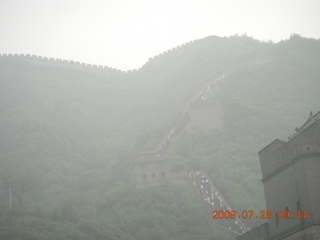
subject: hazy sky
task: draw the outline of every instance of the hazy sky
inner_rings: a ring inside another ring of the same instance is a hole
[[[247,33],[248,35],[260,40],[272,40],[276,42],[289,38],[291,33],[298,33],[305,37],[320,39],[320,0],[173,0],[54,0],[0,0],[0,53],[12,53],[31,54],[65,59],[103,65],[124,70],[137,68],[144,64],[148,58],[189,41],[206,37],[211,35],[224,36]]]

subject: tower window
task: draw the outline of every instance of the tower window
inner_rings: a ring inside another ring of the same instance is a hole
[[[146,176],[147,175],[143,174],[143,179],[146,180]]]
[[[296,203],[297,207],[297,211],[301,211],[300,201],[298,200]]]
[[[307,147],[307,151],[310,151],[310,147]]]
[[[154,173],[152,173],[152,177],[155,178],[156,176],[156,174]]]

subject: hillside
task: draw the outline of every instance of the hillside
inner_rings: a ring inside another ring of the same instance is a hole
[[[166,132],[172,127],[182,112],[186,103],[196,89],[215,77],[228,72],[228,77],[220,83],[215,93],[224,110],[224,130],[219,132],[198,130],[186,131],[178,138],[168,153],[170,160],[182,164],[188,169],[204,169],[233,206],[243,210],[254,209],[258,211],[265,208],[261,182],[261,174],[257,152],[276,137],[284,138],[303,122],[310,112],[319,110],[320,70],[320,41],[292,35],[290,39],[276,44],[257,41],[247,36],[235,36],[228,38],[208,37],[171,50],[152,58],[138,71],[122,72],[108,68],[100,68],[65,62],[21,56],[12,57],[0,56],[0,134],[0,166],[2,183],[0,187],[0,209],[3,214],[8,210],[8,194],[4,184],[9,175],[17,186],[23,182],[33,187],[22,196],[23,208],[14,198],[16,239],[54,239],[59,229],[63,229],[60,239],[151,239],[177,239],[188,228],[185,239],[193,239],[203,233],[203,239],[210,239],[212,233],[201,220],[200,207],[187,189],[179,188],[170,183],[160,188],[150,186],[143,190],[132,190],[128,172],[131,156],[138,152],[153,149]],[[6,236],[8,229],[5,224],[0,230],[0,236]],[[34,231],[28,233],[29,238],[21,238],[30,226]],[[248,225],[253,226],[260,222],[251,221]],[[135,226],[129,227],[133,221],[138,222]],[[168,209],[169,199],[173,209]],[[2,222],[8,219],[3,215]],[[35,226],[41,225],[42,230]]]

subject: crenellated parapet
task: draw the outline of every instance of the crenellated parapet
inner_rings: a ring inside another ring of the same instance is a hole
[[[193,40],[177,46],[175,47],[160,53],[154,56],[149,58],[145,65],[152,62],[153,61],[157,60],[159,57],[163,57],[169,55],[178,51],[184,50],[184,49],[190,45],[197,43],[200,40]]]
[[[104,72],[108,72],[114,74],[134,74],[138,73],[145,67],[149,64],[161,58],[172,55],[178,51],[181,51],[199,42],[199,40],[194,40],[182,44],[175,47],[167,50],[149,58],[145,64],[138,68],[134,69],[127,70],[125,71],[110,67],[102,65],[91,64],[72,60],[56,58],[42,56],[30,54],[0,54],[0,59],[20,60],[24,61],[26,60],[39,64],[61,64],[64,66],[71,66],[75,67],[88,68]]]
[[[263,177],[263,181],[266,181],[273,176],[279,173],[284,169],[300,160],[305,157],[312,156],[320,153],[320,133],[318,129],[320,122],[320,112],[314,114],[310,113],[310,115],[308,119],[300,128],[296,128],[294,134],[290,136],[287,142],[277,139],[275,140],[259,152],[260,159]]]
[[[259,152],[260,161],[266,200],[266,207],[275,216],[268,221],[270,236],[268,239],[319,239],[313,238],[316,231],[320,232],[320,211],[319,207],[320,197],[319,185],[320,179],[319,171],[320,167],[320,112],[313,114],[311,111],[309,117],[301,127],[295,129],[296,133],[287,141],[275,140]],[[276,216],[279,211],[292,214],[290,219]],[[296,217],[299,213],[304,213],[307,217]]]
[[[27,54],[0,54],[0,61],[2,60],[27,61],[33,63],[39,64],[58,65],[62,64],[64,66],[68,66],[84,68],[89,68],[95,70],[112,73],[115,74],[124,74],[127,72],[118,69],[102,65],[92,64],[76,61],[64,59],[54,58],[41,56],[37,55]]]
[[[137,73],[145,66],[149,63],[153,61],[158,59],[159,57],[163,57],[171,54],[179,50],[180,51],[190,45],[194,44],[200,40],[193,40],[177,46],[171,49],[165,51],[154,56],[149,58],[148,61],[139,68],[124,71],[114,68],[102,65],[91,64],[82,62],[64,59],[48,57],[30,54],[0,54],[0,60],[2,59],[19,60],[38,60],[37,64],[40,63],[39,60],[43,61],[44,60],[45,60],[44,64],[47,63],[52,63],[56,64],[58,63],[69,64],[69,66],[77,66],[106,71],[112,72],[118,74],[133,73]]]

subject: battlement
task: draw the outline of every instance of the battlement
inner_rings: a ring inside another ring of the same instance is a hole
[[[143,152],[138,154],[133,157],[133,162],[136,163],[143,163],[152,161],[163,160],[165,158],[163,154],[160,155],[158,152],[154,151],[151,151],[147,152]]]
[[[161,155],[156,152],[145,152],[139,154],[134,157],[134,161],[133,165],[131,169],[132,180],[138,185],[143,184],[157,183],[161,181],[166,179],[174,181],[179,180],[185,180],[187,172],[184,170],[180,170],[175,169],[170,162],[166,159],[164,155]]]
[[[193,40],[177,46],[175,47],[160,53],[154,56],[149,58],[148,60],[142,67],[151,63],[158,60],[161,57],[168,56],[178,51],[180,51],[186,47],[190,46],[190,45],[198,43],[201,40]]]
[[[260,162],[263,176],[263,180],[266,180],[273,175],[299,160],[299,159],[317,154],[320,154],[320,132],[319,128],[320,124],[320,112],[316,113],[318,114],[311,115],[307,121],[299,128],[296,128],[296,132],[287,142],[277,139],[275,140],[259,152]]]
[[[319,207],[320,197],[320,192],[319,187],[320,177],[319,173],[320,167],[320,112],[313,115],[311,111],[309,118],[300,128],[295,129],[296,133],[287,142],[277,139],[264,148],[259,152],[264,188],[266,203],[266,209],[272,213],[272,218],[268,220],[268,223],[260,226],[237,238],[237,240],[251,240],[262,239],[266,240],[313,239],[319,239],[320,233],[320,211]],[[276,214],[282,212],[286,212],[291,216],[284,218]],[[303,217],[299,217],[302,212],[306,215]]]
[[[32,61],[38,64],[40,63],[45,64],[59,64],[61,63],[66,64],[70,64],[67,66],[71,66],[85,67],[89,68],[96,70],[101,70],[111,72],[117,74],[133,73],[137,73],[145,66],[150,62],[151,62],[162,56],[172,53],[174,51],[182,48],[198,41],[199,40],[195,40],[183,44],[176,47],[163,52],[148,59],[148,61],[139,68],[124,71],[119,69],[114,68],[102,65],[91,64],[83,62],[76,61],[64,59],[54,58],[30,54],[10,54],[12,53],[4,54],[5,53],[0,54],[0,61],[5,59],[14,60],[27,60]]]
[[[290,219],[276,218],[268,221],[270,236],[268,239],[303,239],[301,238],[290,238],[294,235],[299,236],[305,234],[311,234],[310,227],[305,227],[319,224],[320,220],[320,208],[319,210],[320,194],[319,187],[320,177],[319,173],[320,167],[320,112],[313,115],[311,111],[309,118],[300,128],[295,129],[296,133],[287,142],[277,139],[259,152],[262,173],[266,200],[267,209],[275,214],[279,211],[287,211],[294,215],[300,211],[307,213],[307,218],[303,218],[291,217]],[[313,240],[319,238],[309,238]]]
[[[123,74],[127,73],[130,74],[134,74],[138,73],[143,69],[151,65],[164,57],[169,56],[190,47],[200,43],[200,42],[206,44],[210,43],[211,39],[215,38],[219,39],[219,37],[211,36],[204,39],[199,39],[190,41],[177,46],[173,48],[169,49],[154,56],[149,58],[141,67],[134,69],[126,70],[122,70],[102,65],[98,65],[92,64],[76,61],[56,58],[46,57],[36,55],[28,54],[0,54],[0,60],[6,58],[6,59],[25,60],[27,59],[32,60],[46,60],[45,64],[46,63],[56,63],[54,64],[60,63],[67,64],[75,66],[86,67],[90,67],[91,69],[98,70],[107,71],[114,74]],[[41,61],[37,62],[38,63]]]
[[[122,71],[118,69],[112,68],[107,66],[92,64],[70,60],[55,58],[41,56],[29,54],[0,54],[0,61],[2,60],[17,61],[26,61],[37,64],[54,65],[73,66],[73,67],[88,68],[95,70],[103,71],[115,74],[122,74],[126,73],[126,71]]]

